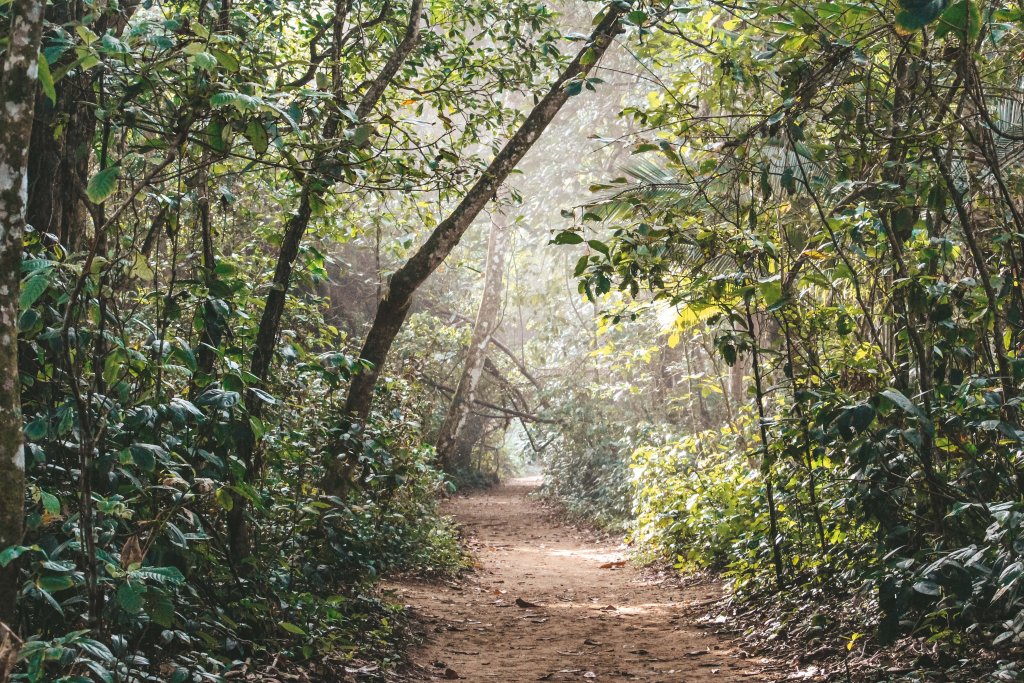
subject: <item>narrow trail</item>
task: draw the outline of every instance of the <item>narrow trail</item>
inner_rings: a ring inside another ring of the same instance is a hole
[[[516,683],[541,680],[562,681],[638,681],[684,683],[768,680],[760,677],[757,660],[743,660],[733,644],[699,627],[700,616],[721,593],[716,586],[681,587],[646,576],[624,562],[623,549],[558,524],[541,505],[526,498],[538,481],[521,479],[494,490],[454,500],[448,510],[457,519],[480,566],[464,580],[451,583],[402,583],[392,586],[398,599],[411,606],[423,633],[424,643],[412,653],[413,667],[404,680],[408,683],[451,679]]]

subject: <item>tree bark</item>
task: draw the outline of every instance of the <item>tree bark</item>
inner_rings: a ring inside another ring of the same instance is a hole
[[[472,446],[466,438],[466,428],[471,416],[471,409],[476,398],[486,359],[488,348],[496,331],[502,299],[505,258],[510,230],[503,216],[498,216],[490,230],[486,260],[483,292],[462,374],[436,441],[436,448],[439,461],[445,471],[452,472],[459,468]]]
[[[277,336],[294,265],[302,239],[312,216],[312,199],[315,193],[325,190],[325,180],[318,177],[328,158],[318,158],[303,181],[299,207],[287,224],[272,283],[263,312],[253,353],[251,372],[263,382],[267,379]],[[410,16],[403,39],[375,79],[371,82],[356,108],[355,115],[356,121],[363,122],[373,110],[396,75],[419,41],[421,26],[422,0],[413,0],[409,9]],[[337,114],[327,126],[329,136],[334,134],[339,123]]]
[[[22,542],[24,527],[25,465],[18,365],[18,326],[21,259],[27,199],[27,158],[33,123],[39,52],[45,8],[44,0],[14,0],[11,5],[7,48],[0,66],[0,550]],[[15,566],[0,569],[0,621],[9,622],[13,620],[17,583]],[[0,680],[4,680],[11,672],[0,670]]]
[[[91,71],[72,75],[58,84],[57,103],[53,104],[41,93],[37,94],[36,121],[31,136],[28,172],[29,187],[26,221],[38,231],[55,235],[62,246],[70,252],[76,252],[81,246],[85,236],[87,212],[80,196],[88,181],[93,138],[96,132],[95,101]]]
[[[309,171],[302,180],[299,207],[287,222],[270,290],[267,295],[252,354],[251,373],[263,384],[268,380],[272,361],[292,274],[302,240],[312,217],[313,200],[317,194],[325,192],[330,185],[320,176],[331,158],[324,153],[315,158]],[[387,88],[418,43],[421,31],[423,0],[412,0],[409,11],[409,20],[402,40],[368,87],[356,108],[355,117],[357,122],[363,122],[377,105]],[[249,556],[252,544],[246,518],[248,503],[243,496],[235,496],[232,509],[228,515],[229,539],[233,557],[243,559]],[[240,456],[246,467],[245,479],[248,484],[258,479],[263,464],[253,431],[246,420],[238,446]],[[264,403],[250,391],[246,397],[246,407],[250,417],[260,418]],[[340,114],[335,114],[325,125],[325,138],[334,137],[341,124]],[[341,93],[336,93],[337,104],[341,104]]]
[[[426,241],[405,264],[391,276],[387,292],[380,304],[373,323],[360,352],[360,358],[368,367],[353,377],[345,407],[346,416],[357,430],[365,422],[370,412],[375,387],[390,349],[407,316],[414,293],[449,255],[466,231],[551,122],[570,96],[567,86],[573,80],[586,77],[606,51],[620,28],[621,7],[611,5],[586,44],[560,75],[545,95],[448,217],[438,224]],[[338,488],[347,475],[342,472],[332,472],[325,483],[329,490]],[[347,469],[354,467],[355,463],[341,465]]]

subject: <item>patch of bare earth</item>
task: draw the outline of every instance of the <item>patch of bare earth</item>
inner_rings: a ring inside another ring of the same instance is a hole
[[[524,682],[531,681],[635,681],[691,683],[768,680],[760,659],[746,659],[733,642],[718,636],[700,618],[722,593],[714,584],[684,588],[649,576],[625,563],[624,549],[558,524],[543,506],[526,498],[537,480],[516,480],[500,488],[452,501],[449,512],[459,521],[479,566],[461,581],[445,583],[409,582],[390,585],[396,599],[410,606],[424,643],[411,654],[412,665],[401,680],[409,682],[446,680]]]

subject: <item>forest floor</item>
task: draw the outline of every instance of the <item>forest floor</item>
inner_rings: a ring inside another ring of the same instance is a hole
[[[448,510],[461,526],[467,546],[475,557],[476,569],[456,582],[396,582],[387,587],[392,598],[409,606],[422,642],[411,654],[411,665],[400,680],[410,682],[445,680],[524,682],[533,681],[630,681],[690,683],[769,680],[764,659],[747,658],[736,643],[716,633],[716,620],[705,616],[723,596],[720,585],[709,582],[686,587],[665,576],[659,577],[627,564],[626,548],[590,533],[562,525],[549,509],[527,497],[539,481],[520,478],[488,491],[452,500]]]

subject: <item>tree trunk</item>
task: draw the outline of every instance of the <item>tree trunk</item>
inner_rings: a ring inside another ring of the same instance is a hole
[[[267,296],[252,354],[251,373],[263,384],[268,380],[277,338],[294,267],[302,240],[312,217],[313,199],[328,189],[329,185],[321,176],[324,167],[331,159],[325,154],[319,154],[313,161],[312,166],[302,181],[299,207],[287,222],[271,286]],[[368,86],[355,111],[356,121],[362,123],[371,113],[398,72],[418,43],[421,31],[423,0],[412,0],[409,11],[409,19],[403,38],[378,75]],[[229,539],[233,557],[243,559],[249,556],[251,549],[251,540],[246,518],[248,503],[244,497],[235,495],[232,509],[228,515]],[[249,484],[257,479],[262,468],[262,461],[251,426],[246,420],[238,446],[239,454],[246,466],[245,479]],[[246,397],[246,407],[250,417],[260,418],[264,403],[250,391]],[[334,115],[325,125],[325,137],[332,137],[341,125],[340,115]],[[341,94],[336,92],[338,104],[342,101]],[[336,22],[344,19],[336,16]]]
[[[25,465],[18,365],[18,326],[21,258],[27,198],[27,160],[33,122],[39,51],[44,17],[45,2],[41,0],[14,0],[9,9],[10,16],[7,49],[0,67],[0,208],[0,550],[22,542],[24,528]],[[13,621],[17,583],[15,566],[0,569],[0,622]],[[0,661],[0,681],[11,674]]]
[[[88,182],[92,143],[96,131],[95,100],[91,72],[87,71],[67,78],[59,83],[57,105],[52,104],[41,92],[36,95],[37,112],[29,149],[27,222],[38,231],[56,235],[62,246],[72,253],[81,247],[86,227],[87,211],[80,197]]]
[[[436,442],[437,455],[442,466],[448,473],[457,468],[458,461],[457,454],[466,452],[465,428],[469,420],[484,369],[488,348],[496,331],[502,300],[504,268],[510,230],[503,216],[498,216],[490,230],[486,260],[484,288],[462,374]]]
[[[548,91],[447,218],[440,223],[411,258],[391,276],[387,293],[381,302],[359,356],[368,367],[353,377],[345,407],[346,416],[358,430],[369,416],[375,387],[390,349],[407,316],[414,293],[449,255],[478,215],[482,211],[570,97],[570,81],[585,78],[608,48],[620,28],[621,7],[611,5],[586,44],[560,75]],[[330,472],[325,483],[329,491],[339,491],[356,463],[348,462],[340,465],[347,471]]]

